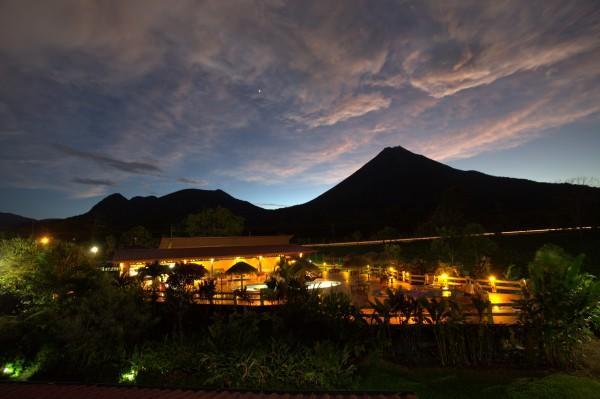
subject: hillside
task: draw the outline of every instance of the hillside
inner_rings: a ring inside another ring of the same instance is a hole
[[[413,153],[401,147],[387,148],[345,180],[313,200],[301,205],[275,210],[267,210],[235,198],[220,190],[187,189],[160,197],[150,196],[127,199],[118,193],[106,197],[85,214],[65,219],[36,222],[36,231],[48,230],[57,236],[67,238],[78,237],[82,239],[120,233],[136,225],[143,225],[158,235],[166,235],[183,220],[186,215],[207,208],[222,206],[245,218],[248,234],[287,233],[314,240],[336,240],[350,237],[357,230],[367,238],[386,226],[395,228],[399,233],[408,235],[430,232],[437,226],[474,222],[482,224],[488,231],[584,225],[600,225],[600,189],[577,185],[541,183],[528,180],[492,176],[474,171],[462,171]]]
[[[30,224],[35,219],[33,219],[10,213],[4,213],[0,212],[0,231],[4,231],[11,230],[21,225]]]
[[[274,221],[282,226],[286,225],[298,234],[334,238],[347,235],[359,229],[364,235],[373,233],[387,225],[406,233],[413,233],[418,230],[430,230],[433,225],[473,222],[481,223],[487,230],[494,230],[592,224],[598,224],[600,220],[600,189],[568,184],[541,183],[528,180],[490,176],[476,171],[462,171],[413,153],[401,147],[385,149],[356,172],[337,185],[313,200],[304,204],[278,210]]]

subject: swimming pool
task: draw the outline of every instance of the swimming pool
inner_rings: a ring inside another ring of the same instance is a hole
[[[306,283],[307,288],[311,290],[318,289],[324,289],[339,286],[342,282],[337,281],[322,279],[317,279]],[[248,292],[259,292],[260,290],[268,288],[266,284],[262,283],[257,283],[253,284],[249,284],[244,286]],[[238,290],[241,287],[237,287]]]

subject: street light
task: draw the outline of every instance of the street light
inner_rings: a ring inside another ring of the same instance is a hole
[[[90,253],[93,255],[97,254],[99,251],[99,250],[98,246],[92,246],[90,249]]]

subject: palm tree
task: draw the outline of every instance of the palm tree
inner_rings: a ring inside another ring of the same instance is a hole
[[[204,266],[196,264],[188,264],[178,263],[172,269],[167,280],[168,285],[167,292],[167,302],[174,310],[176,318],[176,326],[179,337],[182,338],[183,334],[183,316],[188,307],[192,302],[195,291],[194,282],[205,276],[208,272]]]
[[[151,282],[151,287],[150,291],[152,300],[157,300],[157,295],[160,290],[160,285],[162,276],[168,275],[170,271],[169,267],[165,265],[161,265],[156,261],[145,265],[147,266],[139,269],[138,274],[139,278],[143,281],[144,279],[149,278]]]

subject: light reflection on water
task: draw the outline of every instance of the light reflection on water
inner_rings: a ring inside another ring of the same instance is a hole
[[[311,290],[316,289],[324,289],[334,287],[341,285],[341,282],[337,281],[322,279],[317,279],[313,281],[306,283],[307,288]],[[257,292],[263,289],[268,288],[266,284],[262,283],[258,283],[254,284],[249,284],[244,286],[247,291],[253,292]]]

